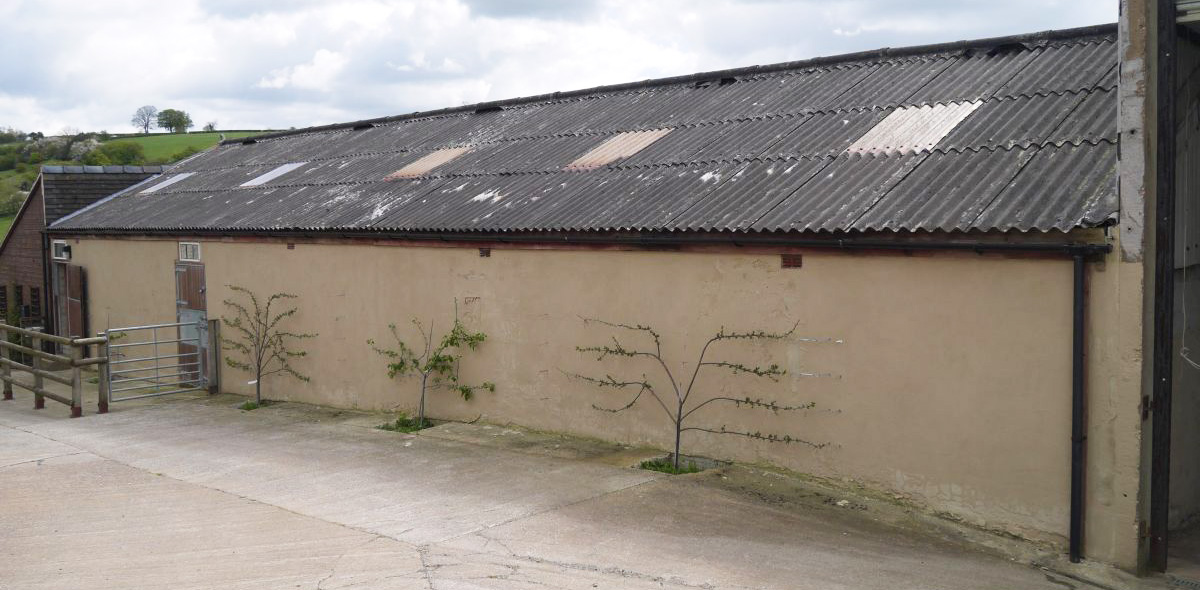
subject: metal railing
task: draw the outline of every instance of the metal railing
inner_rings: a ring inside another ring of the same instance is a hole
[[[207,346],[208,323],[202,320],[198,322],[179,322],[109,329],[104,332],[106,364],[100,380],[108,385],[103,392],[103,402],[115,402],[159,396],[206,388],[208,383],[204,368],[204,362]],[[181,351],[181,345],[193,346],[195,351]],[[171,330],[170,336],[160,334],[160,330]],[[136,341],[125,339],[138,337],[144,338]],[[115,396],[121,392],[128,395]]]
[[[94,365],[106,366],[108,356],[85,358],[90,345],[108,345],[108,336],[88,338],[68,338],[0,323],[0,348],[4,351],[0,356],[0,378],[3,382],[3,400],[13,400],[13,385],[32,391],[34,395],[34,409],[43,409],[47,398],[71,407],[71,417],[82,417],[82,367]],[[71,387],[70,398],[46,389],[46,380]],[[99,413],[107,412],[105,389],[107,384],[101,380]],[[33,377],[33,385],[16,380],[12,371],[31,373]],[[59,345],[65,354],[47,353],[41,345],[44,341]],[[10,335],[20,336],[21,343],[11,342]],[[15,356],[21,359],[30,358],[30,365],[11,358]],[[59,373],[64,370],[70,370],[70,377],[65,377]]]

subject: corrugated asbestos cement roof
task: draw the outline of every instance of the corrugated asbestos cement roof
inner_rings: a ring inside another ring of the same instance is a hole
[[[289,133],[248,142],[230,141],[180,164],[163,175],[58,222],[54,230],[233,231],[327,230],[401,232],[643,231],[836,232],[872,231],[1061,230],[1105,224],[1117,214],[1117,51],[1113,26],[1013,38],[863,54],[568,93]]]

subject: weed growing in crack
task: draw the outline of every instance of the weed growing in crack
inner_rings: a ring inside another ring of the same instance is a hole
[[[394,422],[390,422],[377,426],[376,429],[405,433],[412,433],[435,425],[429,420],[422,418],[410,418],[406,413],[400,413],[397,417]]]
[[[640,467],[642,469],[675,475],[697,473],[702,471],[693,460],[684,465],[677,466],[673,460],[668,458],[660,458],[641,462]]]

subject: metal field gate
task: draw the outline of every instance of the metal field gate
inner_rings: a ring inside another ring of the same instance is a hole
[[[176,308],[176,322],[108,329],[103,333],[107,337],[106,356],[109,360],[106,375],[110,400],[114,402],[165,395],[207,388],[217,370],[216,364],[209,356],[217,348],[210,337],[216,337],[217,326],[210,326],[207,319],[205,273],[204,265],[198,261],[180,260],[175,264]]]
[[[113,402],[159,396],[208,388],[208,379],[206,369],[209,344],[207,321],[202,318],[197,321],[170,323],[110,329],[103,332],[108,340],[105,346],[105,355],[108,359],[106,374],[109,400]]]

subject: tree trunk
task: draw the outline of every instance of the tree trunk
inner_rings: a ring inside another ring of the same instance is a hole
[[[682,421],[682,405],[680,408],[680,413],[677,417],[675,423],[676,430],[675,434],[674,457],[674,468],[677,473],[679,471],[680,451],[680,445]]]
[[[428,375],[424,373],[422,376],[421,389],[418,408],[418,421],[417,423],[418,429],[423,428],[425,419],[425,403],[426,387]]]
[[[262,401],[261,396],[261,379],[262,381],[261,373],[256,373],[255,390],[255,404],[261,406]]]

